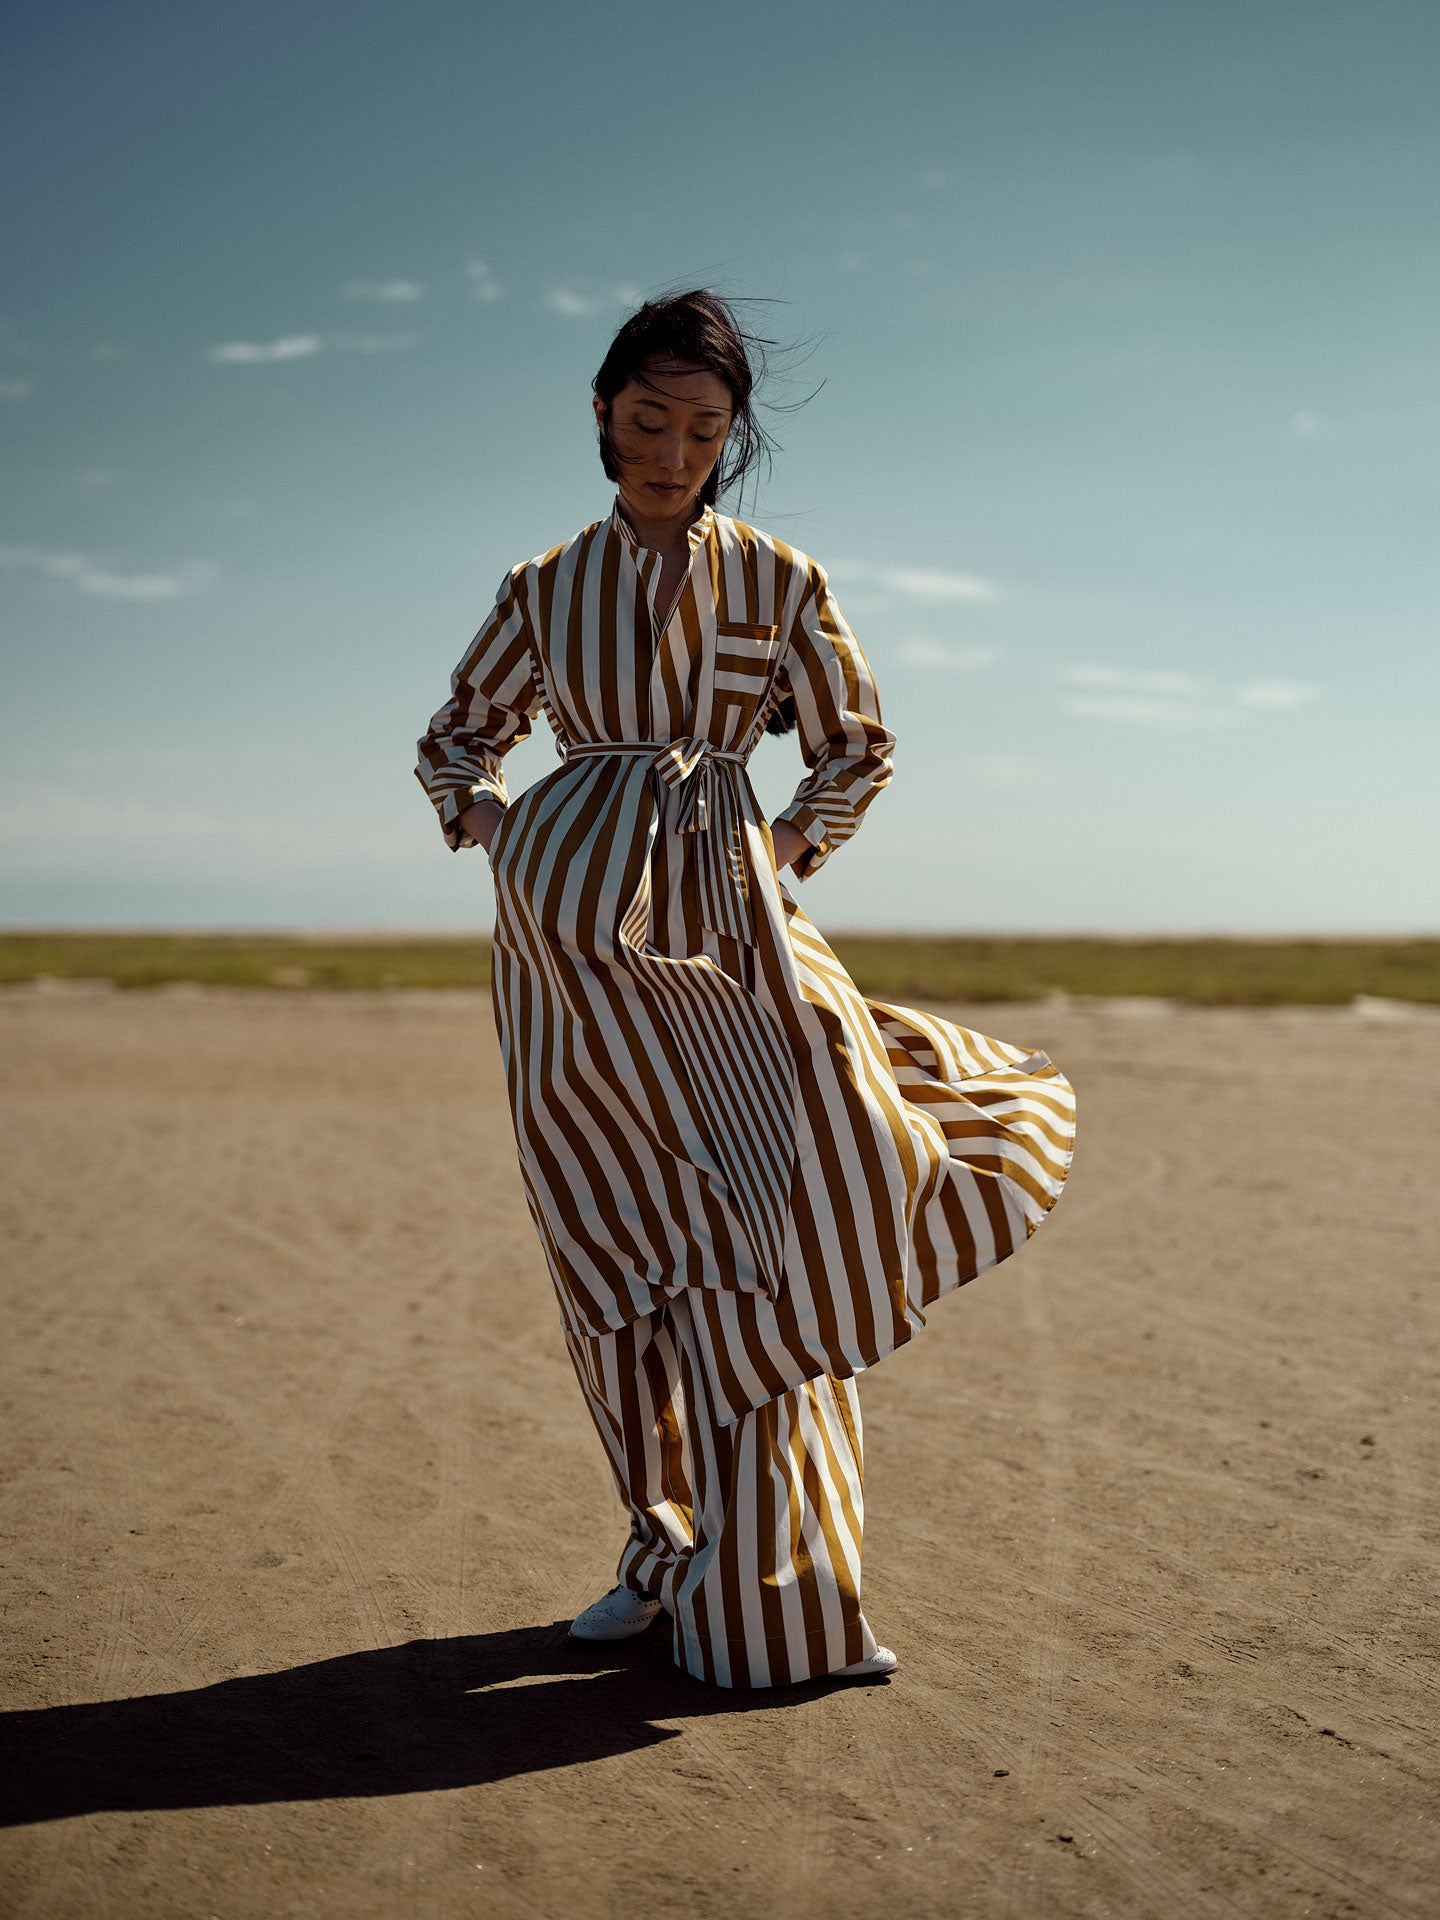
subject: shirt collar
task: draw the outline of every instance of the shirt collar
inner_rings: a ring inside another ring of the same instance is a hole
[[[612,527],[621,537],[633,557],[642,551],[649,552],[654,550],[642,548],[622,509],[620,498],[617,494],[610,518]],[[697,548],[708,536],[714,524],[716,515],[714,506],[706,505],[700,514],[687,528],[688,546],[692,558]]]

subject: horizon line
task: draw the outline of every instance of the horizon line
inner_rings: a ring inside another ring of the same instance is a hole
[[[1308,942],[1323,944],[1406,943],[1440,940],[1440,928],[1413,930],[1320,931],[1312,930],[1162,929],[994,929],[836,928],[824,930],[826,941],[859,939],[1029,941],[1083,940],[1128,943],[1155,941],[1228,941],[1257,944]],[[192,925],[166,923],[61,925],[0,922],[0,938],[125,938],[129,937],[286,939],[310,942],[329,940],[343,943],[460,942],[491,939],[493,928],[413,928],[348,926],[340,927],[223,923]]]

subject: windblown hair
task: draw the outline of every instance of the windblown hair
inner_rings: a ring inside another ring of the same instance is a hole
[[[753,395],[766,370],[766,349],[773,344],[742,327],[729,303],[711,290],[693,289],[644,302],[619,328],[592,385],[605,410],[599,433],[601,461],[607,478],[616,482],[623,461],[610,436],[610,408],[615,397],[629,381],[663,392],[663,382],[647,372],[647,363],[656,358],[684,361],[715,374],[730,391],[733,413],[724,451],[700,495],[704,505],[715,505],[722,494],[740,486],[772,457],[777,448],[756,417]]]

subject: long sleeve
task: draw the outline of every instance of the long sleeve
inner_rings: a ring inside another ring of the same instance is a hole
[[[797,789],[792,802],[777,818],[794,824],[812,844],[794,863],[791,870],[802,880],[814,874],[835,848],[854,834],[868,805],[892,776],[895,735],[882,723],[877,691],[866,658],[829,590],[824,570],[812,564],[810,581],[787,638],[782,668],[794,699],[798,739],[809,774]]]
[[[540,702],[524,596],[524,568],[516,568],[501,584],[493,611],[472,642],[451,680],[451,697],[434,716],[419,743],[416,775],[435,807],[448,845],[455,851],[478,844],[458,825],[459,815],[484,794],[509,805],[502,765],[504,754],[530,735],[531,719]]]

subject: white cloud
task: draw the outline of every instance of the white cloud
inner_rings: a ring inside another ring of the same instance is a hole
[[[343,353],[367,354],[409,351],[421,337],[415,332],[393,333],[341,333],[325,336],[310,334],[283,337],[268,343],[235,341],[209,348],[207,357],[214,363],[238,365],[270,365],[316,357],[327,349]]]
[[[61,808],[44,793],[0,794],[0,847],[7,873],[55,877],[58,862],[75,878],[102,870],[113,881],[118,870],[153,878],[159,871],[187,881],[202,876],[314,872],[315,854],[310,837],[296,832],[293,815],[249,810],[233,803],[198,806],[191,797],[171,805],[113,792],[92,800],[78,796]],[[413,858],[414,832],[408,827],[387,830],[382,824],[328,852],[325,859],[370,870],[377,858],[396,863]],[[121,769],[121,780],[134,774],[128,762]],[[249,783],[258,792],[264,782]]]
[[[552,311],[571,318],[586,318],[617,306],[624,307],[638,305],[643,297],[640,289],[627,285],[614,288],[606,293],[583,295],[572,290],[563,288],[554,289],[547,297],[546,304]]]
[[[880,569],[876,576],[880,584],[905,597],[932,602],[990,602],[998,598],[998,589],[994,584],[975,575],[934,569]]]
[[[488,304],[499,300],[506,290],[494,276],[484,260],[476,258],[469,261],[466,269],[473,296],[477,301]]]
[[[269,364],[311,357],[322,351],[324,343],[320,336],[311,334],[282,337],[268,343],[233,341],[209,348],[207,357],[213,362],[224,364]]]
[[[31,547],[0,547],[0,565],[37,571],[56,579],[67,581],[78,590],[102,597],[135,601],[159,601],[183,598],[205,587],[213,577],[213,568],[206,562],[186,562],[176,572],[145,574],[120,574],[81,554],[45,551]]]
[[[1197,697],[1202,691],[1202,683],[1193,675],[1165,670],[1135,670],[1096,665],[1077,665],[1063,669],[1061,678],[1071,685],[1117,693],[1182,697]]]
[[[77,583],[87,592],[104,597],[133,600],[165,600],[183,597],[191,590],[186,580],[176,575],[142,575],[122,576],[86,566],[77,577]]]
[[[974,671],[991,665],[996,657],[995,649],[985,646],[956,646],[924,637],[916,637],[902,643],[898,650],[899,658],[908,665],[924,669],[940,669],[954,671]]]
[[[1286,680],[1251,681],[1239,688],[1235,697],[1239,705],[1252,711],[1273,712],[1287,712],[1319,698],[1319,690],[1313,684]]]
[[[1372,412],[1330,413],[1302,410],[1292,413],[1290,422],[1292,432],[1297,438],[1329,441],[1379,440],[1394,441],[1422,437],[1440,430],[1440,405],[1427,404]]]
[[[217,836],[227,839],[242,837],[254,828],[254,818],[226,807],[208,811],[189,806],[168,808],[133,799],[114,805],[113,818],[117,838],[126,841],[177,843],[209,843]],[[53,832],[56,822],[47,822],[42,808],[7,808],[0,817],[0,830],[6,838],[26,839],[36,828]],[[67,823],[70,838],[83,842],[101,826],[107,807],[81,807]]]
[[[879,568],[843,562],[826,570],[831,579],[880,587],[908,599],[935,604],[961,602],[991,602],[1000,598],[1000,589],[994,583],[972,574],[937,569]]]
[[[0,379],[0,401],[19,402],[29,397],[33,390],[33,382],[28,379],[18,378],[14,379]]]
[[[426,296],[426,288],[418,282],[400,279],[385,281],[354,280],[343,289],[343,297],[390,303],[409,303],[423,300]]]
[[[414,332],[382,334],[339,334],[329,336],[327,344],[337,351],[365,353],[408,351],[414,347],[420,336]]]
[[[1232,728],[1250,723],[1257,714],[1288,712],[1319,696],[1319,690],[1310,684],[1285,680],[1251,681],[1229,690],[1215,689],[1195,675],[1171,670],[1120,668],[1102,665],[1076,665],[1061,668],[1060,679],[1078,691],[1064,698],[1065,709],[1079,716],[1157,728],[1178,729]]]
[[[1181,699],[1156,696],[1112,694],[1072,695],[1064,701],[1065,708],[1078,716],[1118,721],[1147,727],[1184,729],[1230,727],[1242,724],[1244,716],[1235,711],[1192,704]]]
[[[991,751],[966,752],[962,761],[963,772],[976,781],[1017,784],[1033,788],[1053,788],[1058,782],[1056,762],[1041,755],[1001,750]]]

